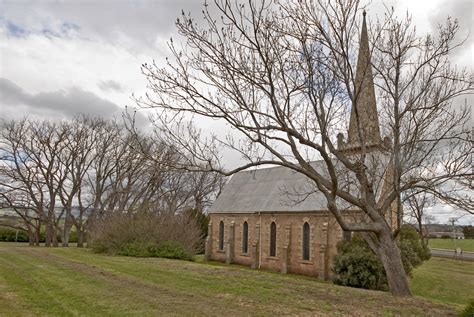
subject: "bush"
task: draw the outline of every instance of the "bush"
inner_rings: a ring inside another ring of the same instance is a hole
[[[338,245],[338,255],[335,257],[333,270],[335,274],[334,283],[339,285],[371,289],[386,289],[387,283],[384,270],[382,264],[366,243],[360,236],[355,235],[351,241],[341,241]]]
[[[338,245],[338,253],[334,259],[334,264],[333,268],[334,276],[333,280],[335,284],[370,289],[387,290],[388,286],[385,271],[381,262],[365,241],[358,235],[354,235],[351,241],[341,241]],[[408,276],[411,276],[412,270],[430,258],[430,252],[427,246],[423,244],[417,232],[412,226],[403,225],[397,238],[397,243],[400,249],[404,269]]]
[[[198,247],[198,253],[202,254],[205,250],[205,242],[206,238],[208,235],[208,225],[210,220],[208,215],[199,210],[195,209],[191,209],[185,212],[190,216],[188,217],[190,217],[195,219],[201,232],[201,236]]]
[[[418,233],[415,228],[409,225],[402,225],[397,241],[398,245],[400,249],[405,272],[411,277],[413,268],[414,268],[420,265],[425,261],[431,259],[431,254],[428,246],[423,244],[420,238]]]
[[[164,241],[159,244],[159,245],[155,252],[156,256],[158,257],[174,259],[181,259],[190,260],[192,259],[192,255],[188,253],[185,249],[179,242],[173,241]]]
[[[10,228],[0,227],[0,241],[5,242],[16,242],[14,241],[21,242],[28,242],[28,236],[25,230],[18,230],[18,236],[17,234],[17,230],[15,229]]]
[[[75,230],[71,230],[70,233],[69,239],[69,243],[76,243],[78,242],[77,237],[77,232]]]
[[[469,303],[461,313],[460,317],[473,317],[474,315],[474,299],[471,299]]]
[[[114,254],[139,257],[163,257],[177,259],[191,259],[194,254],[198,251],[201,234],[199,227],[195,219],[186,214],[163,214],[146,211],[132,214],[118,213],[111,214],[101,219],[96,219],[91,227],[89,231],[89,244],[94,252]]]
[[[191,260],[192,256],[179,242],[173,241],[163,241],[157,245],[153,243],[139,242],[134,242],[126,245],[118,251],[118,254],[121,255],[139,257],[157,257],[175,259],[187,260]]]
[[[143,257],[151,257],[153,256],[151,252],[150,253],[151,248],[152,250],[153,244],[149,244],[145,242],[132,242],[128,244],[126,244],[120,248],[117,252],[117,254],[126,256]],[[107,251],[106,249],[103,251]]]
[[[15,229],[4,227],[0,227],[0,241],[5,242],[15,242],[15,237],[17,242],[29,242],[29,238],[27,232],[24,230],[18,230],[18,236],[16,236],[17,229]],[[77,243],[77,235],[76,231],[71,231],[69,243]],[[46,239],[45,236],[46,236],[44,228],[40,233],[40,243],[44,243]],[[57,239],[60,243],[62,238],[61,233],[58,233]]]

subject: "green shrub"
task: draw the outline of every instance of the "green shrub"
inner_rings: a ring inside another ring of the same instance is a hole
[[[351,241],[341,241],[338,245],[338,253],[334,259],[334,263],[333,268],[334,276],[333,280],[335,284],[370,289],[387,290],[388,286],[385,271],[381,262],[365,241],[358,235],[354,235]],[[430,258],[430,252],[427,246],[423,244],[417,232],[412,226],[403,225],[397,238],[397,243],[400,249],[403,264],[406,274],[410,276],[413,269],[421,264]]]
[[[140,242],[132,242],[121,247],[117,254],[121,255],[139,257],[154,257],[153,250],[154,245],[152,243]]]
[[[18,230],[10,228],[0,227],[0,241],[5,242],[16,242],[14,241],[21,242],[28,242],[28,236],[25,230]]]
[[[471,299],[469,303],[461,313],[460,316],[463,317],[473,317],[474,315],[474,299]]]
[[[184,247],[178,242],[174,241],[162,241],[154,251],[155,256],[165,258],[175,259],[190,260],[192,259],[192,255],[188,253]]]
[[[77,243],[78,239],[77,241],[77,232],[75,230],[71,230],[69,238],[69,243]]]
[[[118,253],[119,255],[139,257],[157,257],[174,259],[187,260],[191,260],[192,256],[179,242],[175,241],[164,241],[158,244],[147,242],[140,242],[136,241],[125,245],[120,249]]]
[[[334,283],[339,285],[371,289],[386,289],[387,283],[384,270],[382,264],[366,243],[361,237],[355,235],[351,241],[341,241],[338,245],[338,255],[335,257],[333,270],[335,274]]]
[[[420,265],[425,261],[431,259],[431,254],[428,246],[423,244],[420,238],[418,233],[415,228],[409,225],[403,225],[397,238],[397,243],[400,249],[402,259],[405,271],[411,277],[412,269]]]

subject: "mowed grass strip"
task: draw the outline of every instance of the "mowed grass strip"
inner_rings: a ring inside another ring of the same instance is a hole
[[[274,315],[437,315],[449,316],[456,314],[456,307],[417,298],[395,298],[386,293],[337,286],[307,277],[252,270],[239,266],[229,266],[213,263],[198,263],[160,259],[150,259],[97,255],[86,249],[64,248],[36,248],[0,243],[0,291],[8,296],[0,295],[0,315],[53,315],[57,316],[86,315],[251,315],[269,316]]]
[[[438,238],[440,239],[430,239],[429,242],[429,246],[432,248],[437,248],[444,249],[455,250],[456,247],[460,247],[463,251],[472,252],[474,252],[474,239],[459,239],[455,240],[451,239],[444,239]]]
[[[416,295],[421,297],[428,298],[455,306],[458,309],[462,309],[467,305],[470,300],[474,300],[474,262],[433,257],[418,268],[414,269],[414,275],[411,284],[412,292]]]
[[[99,315],[119,315],[131,311],[137,314],[144,314],[159,310],[167,304],[173,305],[172,296],[165,294],[157,287],[152,291],[145,285],[135,285],[123,279],[118,279],[104,271],[91,266],[86,271],[72,262],[59,261],[49,254],[34,249],[30,250],[24,249],[11,251],[12,249],[5,251],[2,247],[0,261],[0,275],[6,284],[3,288],[9,293],[14,295],[7,310],[2,313],[4,303],[0,303],[0,315],[19,315],[16,307],[20,307],[21,311],[41,315],[67,316],[88,314]],[[160,292],[163,300],[157,301],[155,296]],[[179,313],[179,307],[168,307]],[[18,302],[13,305],[14,301]]]

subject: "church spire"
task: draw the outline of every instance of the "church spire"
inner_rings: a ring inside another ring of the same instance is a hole
[[[355,82],[355,89],[353,106],[351,112],[348,136],[348,147],[356,147],[361,145],[359,133],[362,134],[362,138],[366,146],[379,145],[381,140],[378,116],[376,104],[375,93],[372,71],[370,56],[371,56],[369,45],[366,21],[366,13],[364,10],[362,28],[361,32]],[[359,125],[360,123],[361,129],[359,130]]]

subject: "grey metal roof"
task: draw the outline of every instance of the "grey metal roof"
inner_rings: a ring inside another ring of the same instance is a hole
[[[288,168],[284,167],[274,167],[248,171],[243,171],[233,175],[209,211],[210,213],[223,212],[259,212],[272,211],[276,212],[281,211],[311,211],[325,209],[325,198],[320,192],[312,194],[303,201],[296,204],[295,200],[300,200],[303,198],[298,196],[285,194],[284,192],[305,193],[311,190],[307,177]]]
[[[326,199],[322,193],[316,190],[314,184],[304,175],[288,168],[279,166],[270,168],[242,171],[233,175],[226,185],[209,210],[209,213],[243,213],[266,212],[296,212],[323,211],[327,210]],[[326,169],[326,165],[324,161],[316,161],[311,163],[315,169],[323,175],[327,175]],[[339,208],[352,209],[350,205],[339,198],[337,202]],[[375,176],[379,184],[385,169],[378,168],[379,173]],[[353,187],[350,191],[356,194],[357,188]],[[376,154],[377,161],[382,157]],[[382,158],[382,161],[387,162],[386,158]],[[340,171],[341,175],[346,172]]]

